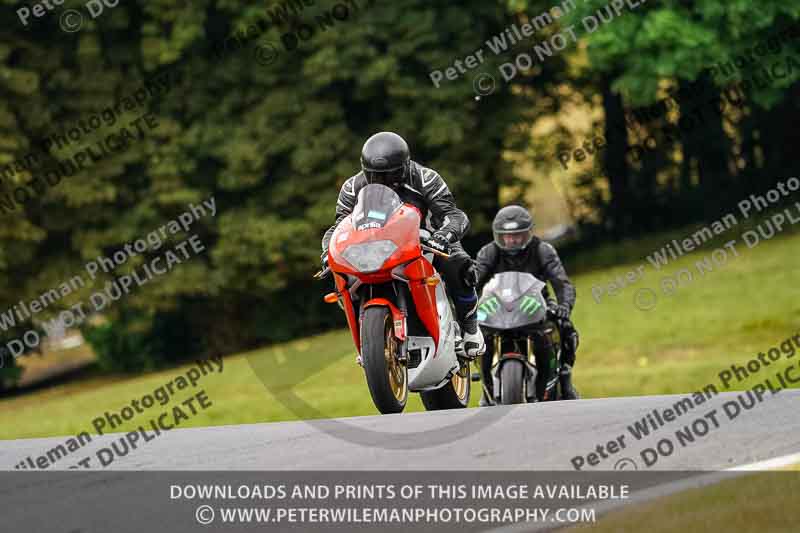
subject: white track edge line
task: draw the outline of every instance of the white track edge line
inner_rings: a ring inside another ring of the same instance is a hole
[[[704,474],[657,485],[635,492],[626,500],[610,500],[603,502],[596,502],[577,507],[577,509],[595,509],[598,518],[621,507],[636,503],[643,503],[657,498],[664,497],[688,490],[718,483],[724,480],[737,477],[749,472],[764,471],[791,465],[800,462],[800,453],[794,453],[765,460],[729,468],[724,470]],[[515,533],[552,530],[579,525],[567,523],[519,523],[499,528],[492,529],[490,533]]]

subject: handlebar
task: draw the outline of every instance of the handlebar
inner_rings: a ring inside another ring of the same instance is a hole
[[[420,244],[420,245],[423,251],[426,251],[431,252],[444,258],[449,258],[450,256],[451,255],[437,250],[421,243]]]

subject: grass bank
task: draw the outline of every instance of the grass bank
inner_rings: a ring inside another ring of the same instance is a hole
[[[713,245],[683,257],[656,271],[644,258],[664,241],[649,239],[633,253],[627,244],[627,264],[595,270],[575,277],[579,300],[572,319],[582,334],[575,381],[584,398],[692,392],[710,384],[721,385],[719,374],[735,363],[741,365],[800,331],[800,235],[780,235],[749,250],[738,237],[743,228],[733,228],[728,236],[739,240],[738,257],[729,256],[726,262],[701,275],[695,264],[714,249]],[[182,427],[292,420],[309,416],[333,417],[375,414],[361,369],[354,363],[354,350],[347,330],[336,331],[225,358],[224,371],[203,377],[195,388],[181,391],[175,397],[178,402],[203,388],[213,405],[182,423]],[[185,372],[189,366],[141,376],[99,376],[0,401],[0,439],[64,435],[91,430],[91,420],[107,411],[116,412]],[[642,278],[596,303],[591,288],[607,284],[644,263]],[[800,360],[800,355],[790,359],[785,356],[745,381],[731,383],[729,388],[742,390],[773,375],[780,367]],[[661,288],[662,278],[675,275],[685,269],[694,274],[691,283],[686,281],[668,296]],[[134,429],[174,404],[154,406],[116,429],[121,431]],[[650,288],[645,306],[634,303],[638,292]],[[422,410],[418,396],[413,394],[407,410]],[[471,401],[477,405],[477,392]]]

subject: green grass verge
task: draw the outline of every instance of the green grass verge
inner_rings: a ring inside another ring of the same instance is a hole
[[[800,518],[796,495],[800,487],[800,476],[795,472],[767,472],[725,481],[711,486],[686,491],[633,507],[610,513],[593,524],[586,524],[565,530],[571,533],[590,531],[594,533],[637,533],[644,530],[649,533],[698,532],[714,533],[724,531],[747,533],[789,533],[797,531]]]
[[[654,248],[640,247],[640,259],[623,266],[597,270],[574,277],[579,296],[573,319],[581,334],[575,381],[584,398],[692,392],[712,383],[721,389],[718,374],[734,363],[742,364],[790,336],[800,333],[800,267],[797,260],[800,249],[800,235],[786,235],[773,238],[750,250],[739,243],[740,256],[701,277],[693,265],[714,247],[688,255],[657,272],[644,259]],[[224,372],[203,377],[197,389],[181,391],[175,398],[180,401],[203,388],[214,405],[181,423],[185,427],[291,420],[310,416],[306,407],[288,409],[284,392],[290,388],[323,418],[375,414],[361,369],[353,362],[355,353],[348,331],[341,330],[225,358]],[[116,412],[184,372],[188,366],[142,376],[103,376],[75,382],[0,401],[0,439],[54,436],[91,430],[91,420],[108,410]],[[592,288],[641,265],[646,264],[644,278],[613,296],[606,296],[597,304],[592,297]],[[668,297],[659,290],[660,277],[687,268],[696,273],[694,282]],[[652,310],[642,312],[634,304],[635,291],[646,286],[658,292],[658,302]],[[116,429],[131,430],[176,404],[174,400],[164,407],[153,407]],[[733,388],[742,390],[775,374],[777,362],[745,382],[734,383]],[[423,409],[416,393],[409,399],[408,411]],[[733,228],[726,237],[736,238],[744,228]],[[800,361],[800,357],[780,360],[780,365]],[[252,368],[260,375],[270,375],[268,388]],[[472,405],[477,405],[478,389],[474,386]],[[332,305],[331,312],[341,312]]]

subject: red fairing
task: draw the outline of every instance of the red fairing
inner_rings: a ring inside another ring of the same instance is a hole
[[[423,257],[420,257],[411,263],[406,267],[404,273],[409,280],[409,286],[417,313],[423,323],[432,337],[438,350],[439,336],[439,320],[436,302],[436,287],[427,285],[424,280],[436,274],[435,270],[431,263]]]
[[[390,281],[392,268],[410,261],[420,256],[421,252],[419,241],[420,211],[414,206],[404,205],[392,215],[383,228],[376,228],[356,231],[353,226],[352,217],[348,217],[341,221],[332,235],[329,247],[329,265],[334,272],[348,274],[358,277],[363,283],[372,284],[382,283]],[[398,248],[383,265],[380,270],[369,274],[362,273],[353,268],[341,255],[348,246],[378,240],[391,240]]]
[[[346,278],[340,275],[334,274],[335,281],[337,290],[343,301],[343,305],[350,331],[359,354],[361,353],[360,334],[359,322],[356,318],[353,302],[350,294],[346,287]]]
[[[383,227],[355,230],[351,215],[341,221],[333,233],[330,241],[328,258],[330,267],[334,274],[337,290],[342,299],[345,312],[354,342],[360,354],[360,329],[350,293],[347,286],[347,275],[357,278],[364,284],[377,284],[393,281],[392,269],[405,264],[404,274],[408,279],[414,307],[422,322],[438,347],[439,337],[439,320],[436,302],[435,286],[429,286],[424,281],[437,273],[430,262],[423,257],[419,242],[419,232],[421,213],[415,206],[405,204],[392,214]],[[380,240],[390,240],[398,247],[377,271],[368,273],[360,272],[350,265],[342,255],[348,246]],[[381,298],[375,298],[368,302],[365,307],[379,305],[388,307],[392,314],[395,336],[401,341],[406,338],[405,318],[394,302]]]

